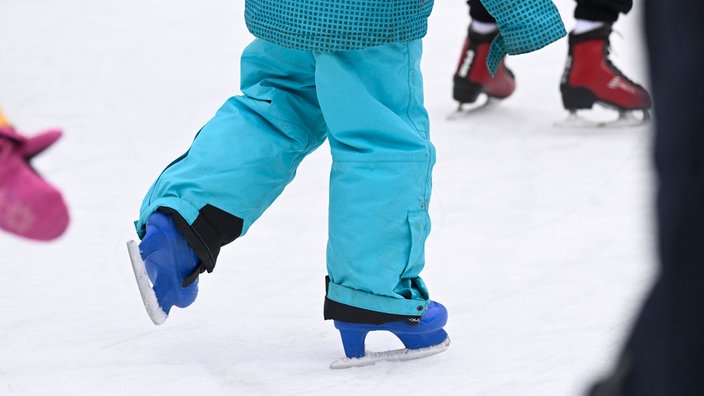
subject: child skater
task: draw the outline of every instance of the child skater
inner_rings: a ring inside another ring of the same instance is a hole
[[[450,343],[444,328],[447,318],[445,306],[430,300],[428,290],[419,275],[424,266],[424,245],[431,226],[428,211],[435,151],[429,139],[429,117],[424,107],[421,71],[421,39],[425,34],[434,0],[246,0],[245,18],[249,31],[257,38],[244,50],[241,60],[241,95],[229,98],[196,136],[188,152],[167,166],[145,196],[135,228],[142,242],[128,244],[147,312],[157,325],[166,320],[172,306],[186,307],[196,299],[199,274],[212,271],[221,247],[242,236],[292,180],[301,161],[328,139],[332,157],[329,197],[329,226],[324,314],[340,331],[347,360],[337,368],[365,363],[364,338],[370,330],[392,331],[406,346],[407,359],[443,351]],[[511,33],[497,49],[500,58],[505,52],[535,50],[565,35],[558,13],[549,0],[515,0],[528,7],[506,7],[496,18],[509,21],[504,27]],[[511,19],[520,11],[533,24]],[[498,1],[509,6],[512,1]]]

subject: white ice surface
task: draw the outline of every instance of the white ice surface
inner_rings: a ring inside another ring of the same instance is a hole
[[[558,129],[551,125],[564,117],[558,88],[567,49],[566,38],[535,54],[510,57],[507,63],[517,75],[518,89],[512,97],[472,117],[449,122],[446,117],[456,106],[451,97],[451,81],[468,22],[464,0],[437,1],[425,45],[426,102],[432,119],[432,136],[438,153],[431,210],[433,229],[427,245],[427,265],[423,275],[433,297],[448,307],[451,348],[427,359],[339,371],[329,369],[330,362],[343,356],[342,345],[332,323],[322,321],[329,151],[325,145],[303,162],[296,179],[246,236],[223,249],[215,272],[201,278],[199,300],[186,310],[174,309],[165,325],[154,327],[144,311],[124,244],[135,237],[133,226],[144,193],[163,167],[186,150],[195,134],[227,97],[238,93],[239,55],[251,38],[243,23],[243,1],[125,0],[0,0],[0,107],[21,130],[30,133],[52,125],[64,128],[65,136],[53,149],[35,160],[36,168],[64,190],[73,219],[67,234],[51,244],[27,241],[2,233],[0,239],[0,395],[372,395],[411,394],[489,396],[579,395],[590,379],[606,368],[619,346],[653,271],[651,132],[648,127],[612,130]],[[612,35],[613,59],[631,78],[646,84],[638,0],[633,11],[615,25],[622,35]],[[370,334],[368,349],[381,350],[400,346],[391,336]],[[568,29],[573,25],[571,0],[557,0]]]

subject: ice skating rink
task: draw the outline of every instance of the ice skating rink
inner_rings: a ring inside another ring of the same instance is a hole
[[[243,23],[243,1],[0,0],[0,106],[19,129],[29,134],[49,126],[63,127],[66,136],[35,162],[36,169],[64,190],[73,217],[68,233],[53,243],[35,243],[0,233],[0,395],[373,395],[410,394],[488,396],[579,395],[592,378],[609,365],[649,282],[653,264],[650,129],[557,129],[552,124],[564,118],[558,88],[567,49],[566,38],[534,54],[510,57],[507,62],[517,76],[518,89],[512,97],[471,117],[450,121],[445,118],[456,108],[451,97],[451,81],[468,22],[464,0],[437,1],[425,45],[424,71],[432,137],[438,152],[431,209],[433,228],[426,250],[427,265],[423,275],[434,298],[448,306],[451,345],[447,352],[423,360],[336,371],[327,365],[344,354],[333,324],[322,320],[325,266],[327,187],[330,158],[326,145],[303,162],[296,179],[246,236],[223,249],[215,272],[202,277],[199,299],[187,310],[175,309],[164,326],[154,327],[143,310],[124,244],[135,236],[132,224],[144,194],[161,169],[187,149],[194,135],[228,97],[238,93],[239,55],[251,38]],[[612,61],[631,77],[647,86],[640,22],[640,2],[636,1],[633,12],[620,20],[612,37]],[[385,334],[371,334],[367,346],[374,351],[398,347],[398,341]],[[572,0],[556,0],[568,29],[573,25]]]

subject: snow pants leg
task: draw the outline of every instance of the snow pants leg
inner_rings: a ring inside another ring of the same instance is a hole
[[[397,315],[421,315],[427,307],[428,293],[418,274],[424,266],[424,243],[430,227],[427,209],[431,186],[430,175],[435,156],[428,137],[428,117],[423,105],[422,82],[419,65],[422,48],[420,41],[338,53],[315,53],[289,49],[256,39],[242,54],[241,85],[243,95],[230,98],[196,136],[189,150],[165,169],[145,197],[136,226],[139,236],[143,235],[147,219],[156,209],[170,213],[201,260],[201,271],[213,269],[220,247],[243,235],[292,180],[300,161],[329,138],[333,161],[330,182],[328,266],[328,300],[339,307]],[[326,317],[339,319],[338,310],[334,309]]]
[[[330,182],[329,223],[329,238],[327,252],[327,266],[329,278],[325,315],[330,319],[365,322],[385,319],[373,319],[366,315],[351,315],[336,303],[372,311],[409,316],[420,316],[427,307],[428,293],[419,275],[424,265],[424,244],[430,229],[428,206],[431,190],[431,170],[435,160],[435,151],[429,140],[429,121],[423,102],[422,78],[420,73],[421,41],[332,54],[316,54],[316,82],[319,102],[329,130],[329,141],[333,159]]]
[[[599,21],[609,23],[613,23],[618,20],[619,14],[627,14],[631,9],[633,5],[633,0],[576,0],[577,4],[574,11],[574,17],[577,19],[582,19],[594,21]]]
[[[311,53],[286,49],[256,39],[244,51],[241,60],[241,88],[243,95],[230,98],[198,133],[188,151],[165,169],[153,185],[144,199],[136,226],[138,234],[142,235],[148,217],[157,209],[174,214],[173,219],[200,259],[200,272],[213,269],[220,247],[243,235],[293,178],[302,159],[323,143],[326,137],[326,126],[319,108],[313,77],[314,59]]]

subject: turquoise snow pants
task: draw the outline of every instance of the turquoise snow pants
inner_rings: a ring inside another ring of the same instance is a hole
[[[347,52],[323,53],[294,50],[257,39],[245,49],[241,59],[241,95],[230,98],[196,136],[188,152],[168,166],[150,189],[142,205],[136,228],[141,237],[148,217],[160,207],[175,211],[190,224],[194,222],[207,204],[242,220],[242,236],[292,180],[301,161],[328,139],[332,157],[329,198],[329,231],[327,251],[328,299],[345,305],[388,314],[420,316],[427,307],[428,292],[419,274],[424,266],[424,244],[430,229],[428,207],[431,190],[431,172],[435,159],[435,150],[429,140],[429,120],[424,106],[420,62],[422,47],[420,40]]]

